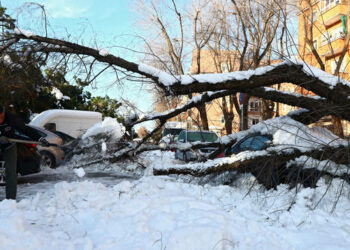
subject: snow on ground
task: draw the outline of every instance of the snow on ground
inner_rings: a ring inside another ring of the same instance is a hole
[[[144,177],[136,180],[128,179],[108,185],[101,181],[93,181],[82,175],[80,170],[75,174],[71,171],[72,175],[80,175],[69,182],[60,181],[18,201],[4,200],[0,202],[0,249],[93,249],[270,249],[350,249],[350,220],[348,214],[350,204],[348,195],[350,190],[348,185],[342,185],[338,179],[330,183],[323,179],[319,181],[317,189],[303,188],[297,194],[282,184],[277,190],[266,191],[258,185],[251,188],[255,178],[249,175],[239,177],[232,186],[214,185],[198,185],[194,181],[188,182],[186,178],[164,177],[157,177],[150,175],[152,167],[174,164],[173,154],[156,151],[144,154],[144,161],[147,166]],[[58,171],[69,172],[69,166],[63,166]],[[330,214],[336,201],[336,209]],[[325,192],[327,195],[321,199]]]

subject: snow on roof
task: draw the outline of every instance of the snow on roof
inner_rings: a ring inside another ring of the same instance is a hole
[[[43,126],[47,123],[50,122],[51,119],[61,117],[81,118],[88,119],[98,119],[102,120],[102,114],[98,112],[90,111],[73,110],[61,109],[50,109],[52,110],[47,110],[43,112],[42,112],[33,118],[33,120],[28,124],[38,126]]]
[[[183,85],[187,85],[192,83],[196,81],[210,83],[215,84],[226,81],[233,80],[247,80],[254,76],[262,75],[274,69],[279,66],[284,65],[296,65],[303,66],[303,72],[311,76],[313,76],[330,85],[329,88],[332,89],[337,83],[341,83],[350,87],[350,83],[343,79],[328,73],[310,65],[302,61],[294,59],[288,59],[286,61],[272,65],[257,68],[256,70],[239,71],[217,74],[211,74],[183,75],[177,76],[169,74],[154,67],[143,64],[139,64],[138,69],[143,72],[150,74],[155,77],[158,77],[160,82],[164,84],[165,86],[169,86],[179,82]]]

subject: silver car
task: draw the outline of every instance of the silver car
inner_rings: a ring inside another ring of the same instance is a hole
[[[47,147],[39,145],[37,145],[37,148],[41,156],[41,166],[53,168],[55,168],[61,164],[64,160],[64,152],[61,148],[53,146]],[[27,125],[34,129],[51,144],[62,145],[63,143],[61,138],[57,135],[43,128],[31,125]]]

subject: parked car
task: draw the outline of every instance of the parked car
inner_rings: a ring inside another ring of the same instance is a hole
[[[199,142],[213,142],[217,141],[218,137],[215,132],[207,131],[198,131],[184,130],[182,131],[181,131],[178,137],[177,144],[180,145],[184,143]],[[217,149],[214,147],[206,147],[196,150],[189,150],[185,151],[177,149],[175,152],[175,159],[179,159],[184,161],[187,162],[193,160],[198,160],[199,158],[208,156],[211,153]]]
[[[244,151],[255,151],[262,150],[266,148],[271,145],[273,139],[272,135],[267,134],[263,135],[259,133],[255,133],[247,136],[237,142],[230,147],[225,149],[224,156],[229,156],[237,154]]]
[[[40,167],[41,157],[38,150],[36,146],[36,144],[29,144],[17,143],[17,173],[18,173],[22,176],[37,173],[41,171]],[[16,134],[15,138],[23,140],[30,140],[32,139],[24,135]]]
[[[56,168],[59,164],[63,162],[64,158],[64,152],[61,148],[53,146],[46,147],[41,145],[37,145],[38,150],[41,156],[41,165],[44,166],[52,168]],[[45,129],[31,125],[27,125],[34,129],[51,144],[59,145],[63,145],[63,140],[57,135]]]
[[[18,173],[23,176],[40,172],[40,163],[41,157],[36,146],[36,144],[27,143],[17,143],[17,173]],[[24,135],[17,131],[15,131],[14,139],[15,138],[16,139],[32,141],[32,139],[25,135]],[[1,157],[0,160],[2,160]]]

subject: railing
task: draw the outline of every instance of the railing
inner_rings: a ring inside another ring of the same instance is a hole
[[[343,31],[343,27],[341,26],[337,28],[329,32],[327,32],[321,35],[321,46],[323,46],[332,42],[338,39],[346,37]]]

